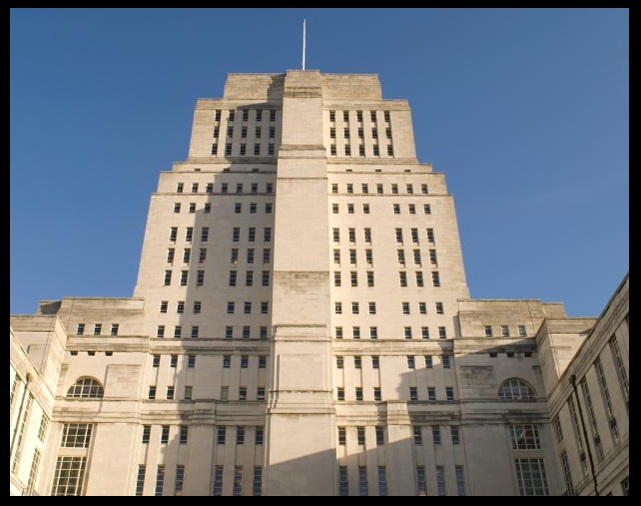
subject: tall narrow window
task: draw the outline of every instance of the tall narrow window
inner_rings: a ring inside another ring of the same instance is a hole
[[[143,494],[145,478],[146,470],[146,465],[139,465],[138,468],[137,480],[136,483],[135,496],[142,496]]]
[[[164,483],[165,473],[165,466],[160,464],[157,468],[156,484],[155,489],[155,496],[162,496],[163,494]]]
[[[348,475],[348,470],[347,466],[339,466],[339,496],[349,496]]]
[[[223,482],[223,465],[216,465],[214,470],[214,474],[212,494],[214,496],[222,496]]]
[[[359,496],[367,496],[368,494],[367,470],[366,466],[358,466],[359,486]]]

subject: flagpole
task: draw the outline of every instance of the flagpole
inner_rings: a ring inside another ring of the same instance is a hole
[[[306,41],[306,21],[307,20],[303,19],[303,38],[302,43],[303,41],[302,60],[302,70],[305,70],[305,61]]]

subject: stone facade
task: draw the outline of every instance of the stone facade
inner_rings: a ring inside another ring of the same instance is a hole
[[[478,300],[469,298],[453,199],[447,191],[444,175],[417,160],[408,101],[384,99],[376,75],[327,75],[314,70],[291,70],[283,74],[229,74],[222,99],[197,100],[188,157],[160,175],[157,191],[151,197],[137,281],[132,298],[65,298],[60,301],[42,301],[37,314],[11,316],[11,426],[12,494],[70,495],[542,495],[606,492],[621,495],[628,464],[628,416],[617,387],[628,373],[627,292],[616,292],[616,315],[607,309],[599,319],[567,319],[562,304],[528,300]],[[591,400],[608,413],[596,415],[601,438],[615,416],[620,438],[608,440],[603,458],[596,463],[597,489],[579,478],[581,450],[566,438],[555,443],[552,420],[558,415],[567,424],[568,377],[589,378]],[[41,439],[20,436],[45,415],[51,422]],[[603,382],[590,369],[598,353],[602,356]],[[34,391],[30,411],[22,403],[23,391]],[[569,485],[562,471],[567,460],[572,478]]]

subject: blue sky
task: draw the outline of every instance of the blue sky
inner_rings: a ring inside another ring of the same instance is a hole
[[[328,73],[373,73],[379,76],[385,98],[407,99],[411,106],[419,161],[432,163],[436,171],[445,172],[449,191],[454,196],[470,293],[474,298],[531,298],[564,303],[569,316],[598,316],[629,267],[629,14],[627,9],[288,9],[10,9],[10,313],[34,313],[40,300],[76,296],[131,296],[136,279],[150,195],[156,188],[159,172],[186,158],[195,99],[221,97],[227,73],[279,73],[302,66],[302,18],[307,20],[306,68]]]

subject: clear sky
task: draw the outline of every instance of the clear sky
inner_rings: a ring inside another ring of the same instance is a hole
[[[629,267],[629,13],[627,9],[291,9],[287,8],[201,9],[10,9],[10,313],[35,313],[39,300],[74,296],[131,296],[135,285],[150,195],[155,191],[160,171],[186,158],[196,98],[221,98],[227,73],[280,73],[302,67],[302,19],[307,19],[306,68],[328,73],[373,73],[379,76],[385,98],[410,101],[419,161],[432,163],[435,171],[444,172],[450,193],[454,195],[468,283],[473,298],[531,298],[564,303],[569,316],[598,316]]]

